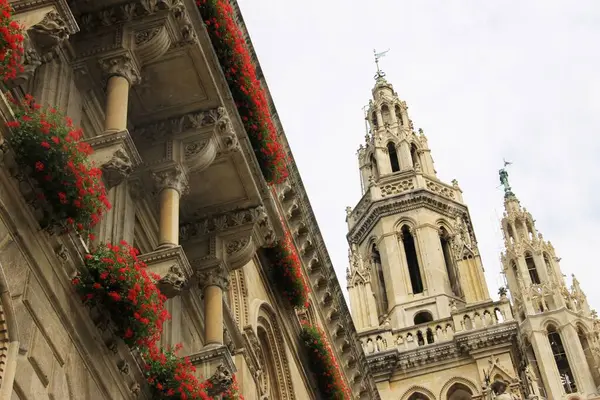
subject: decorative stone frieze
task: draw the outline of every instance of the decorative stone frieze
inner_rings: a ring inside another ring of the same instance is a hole
[[[134,135],[142,137],[147,141],[156,142],[160,142],[178,135],[191,131],[196,131],[202,128],[214,126],[219,119],[219,108],[192,112],[173,118],[138,127],[133,132]]]
[[[139,256],[139,259],[147,264],[149,270],[159,275],[161,278],[158,283],[159,289],[169,298],[179,295],[188,285],[193,274],[192,268],[188,260],[186,255],[181,246],[165,248],[148,253]]]

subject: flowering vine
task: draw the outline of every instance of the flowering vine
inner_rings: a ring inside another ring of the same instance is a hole
[[[289,232],[286,231],[284,238],[277,243],[273,248],[266,249],[266,254],[272,265],[272,273],[273,281],[283,295],[295,307],[299,307],[308,306],[308,296],[310,291],[303,272],[300,259]]]
[[[8,0],[0,0],[0,75],[4,82],[16,78],[18,73],[23,72],[24,68],[22,64],[22,59],[24,52],[23,44],[24,38],[22,32],[22,28],[17,22],[13,20],[13,10]]]
[[[15,153],[16,161],[24,168],[37,183],[39,191],[37,195],[44,214],[42,226],[46,228],[56,226],[65,231],[75,229],[81,233],[89,233],[98,222],[105,211],[111,207],[101,175],[101,171],[92,164],[88,157],[93,151],[88,143],[81,141],[83,134],[81,129],[75,129],[70,118],[64,116],[51,106],[43,108],[28,94],[23,101],[10,100],[17,105],[14,109],[16,119],[6,124],[13,131],[8,140]]]
[[[239,386],[237,380],[236,375],[232,375],[232,383],[230,387],[222,396],[222,400],[244,400],[244,397],[240,394],[239,393]]]
[[[340,372],[340,368],[336,361],[335,357],[324,332],[319,327],[313,326],[305,321],[300,335],[308,354],[309,365],[312,371],[316,376],[319,388],[322,393],[327,399],[336,400],[350,400],[350,392],[344,381]]]
[[[161,294],[154,282],[160,277],[146,271],[146,265],[137,258],[138,250],[131,247],[127,242],[122,241],[120,246],[108,244],[104,245],[85,257],[85,263],[87,270],[78,274],[72,281],[85,302],[100,306],[108,312],[117,327],[117,334],[130,346],[151,346],[160,339],[163,323],[171,317],[164,307],[166,297]]]
[[[271,183],[281,183],[287,176],[287,158],[277,136],[277,132],[271,116],[266,94],[257,76],[256,70],[241,30],[234,19],[233,9],[228,0],[197,0],[196,2],[206,26],[207,30],[241,118],[252,145],[265,179]]]

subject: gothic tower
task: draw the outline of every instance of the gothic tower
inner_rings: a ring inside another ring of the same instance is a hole
[[[347,208],[348,236],[350,265],[346,273],[352,316],[365,352],[374,372],[379,391],[384,399],[404,399],[479,398],[487,393],[481,389],[497,378],[510,382],[510,391],[521,393],[515,363],[518,358],[517,327],[506,296],[495,302],[490,299],[475,235],[468,210],[457,182],[445,183],[438,178],[427,139],[421,130],[415,131],[405,102],[401,100],[379,69],[366,115],[369,131],[358,151],[362,196],[355,208]]]
[[[536,394],[552,399],[559,399],[571,393],[578,393],[585,398],[594,397],[600,384],[598,328],[595,311],[591,311],[586,297],[574,275],[571,290],[567,288],[554,248],[550,242],[543,239],[542,234],[537,231],[533,217],[521,204],[509,186],[507,170],[501,169],[500,179],[505,191],[505,210],[502,222],[505,250],[501,255],[503,269],[514,306],[513,310],[519,323],[522,348],[527,360],[530,390]]]

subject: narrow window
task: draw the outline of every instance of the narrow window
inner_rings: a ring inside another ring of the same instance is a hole
[[[599,370],[595,366],[594,356],[591,348],[590,347],[588,339],[585,331],[580,327],[578,327],[578,335],[580,342],[582,348],[587,362],[589,370],[591,371],[595,386],[597,387],[600,386],[600,374]]]
[[[432,328],[428,328],[426,332],[426,336],[427,344],[431,344],[434,343],[434,335],[432,330],[430,329]]]
[[[390,111],[388,106],[384,104],[381,108],[381,112],[384,125],[386,124],[390,124],[391,122],[391,116]]]
[[[423,346],[425,343],[425,341],[423,335],[421,331],[418,331],[417,334],[417,342],[419,346]]]
[[[544,262],[547,270],[548,276],[552,276],[552,266],[549,257],[547,253],[544,253],[543,256]]]
[[[451,288],[453,294],[458,297],[462,297],[462,292],[457,274],[456,267],[451,252],[450,244],[448,239],[449,237],[448,233],[443,226],[440,230],[440,242],[444,258],[447,273]]]
[[[374,155],[371,155],[370,159],[371,165],[371,170],[372,176],[374,180],[378,180],[379,178],[379,172],[377,167],[377,163],[375,158]]]
[[[525,256],[525,259],[531,281],[534,284],[539,284],[541,283],[539,277],[532,255],[528,252]]]
[[[423,284],[420,272],[414,239],[412,235],[408,226],[404,225],[401,231],[402,235],[402,239],[406,257],[412,289],[413,294],[423,293]]]
[[[396,105],[395,108],[395,113],[397,121],[399,125],[403,125],[403,119],[400,106],[398,105]]]
[[[379,252],[375,244],[373,244],[371,250],[371,257],[372,263],[374,267],[374,271],[376,274],[377,283],[376,294],[376,301],[378,309],[378,316],[382,316],[388,312],[388,306],[386,286],[384,276],[380,253]]]
[[[396,172],[400,171],[400,168],[397,153],[396,148],[393,142],[389,142],[387,146],[387,148],[390,160],[392,172]]]
[[[371,117],[372,127],[374,130],[378,128],[378,124],[376,112],[373,112]]]
[[[548,334],[548,338],[563,387],[566,393],[573,393],[577,391],[576,383],[564,348],[561,337],[554,326],[550,325],[547,330]]]

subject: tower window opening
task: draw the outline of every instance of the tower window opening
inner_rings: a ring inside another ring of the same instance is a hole
[[[534,239],[533,227],[531,222],[527,220],[526,225],[528,236],[530,241],[533,241]]]
[[[495,307],[494,312],[495,318],[498,324],[504,322],[504,317],[500,309],[496,308]]]
[[[371,116],[371,121],[373,130],[374,129],[378,129],[378,123],[377,116],[376,112],[373,112]]]
[[[514,231],[512,225],[508,224],[507,226],[507,230],[509,238],[510,243],[513,244],[514,244],[515,241],[514,236],[515,238]]]
[[[455,383],[450,388],[447,393],[447,400],[469,400],[473,397],[473,393],[468,387],[461,383]]]
[[[525,256],[525,259],[531,281],[534,284],[539,284],[541,283],[539,277],[536,267],[535,262],[531,254],[527,253]]]
[[[427,311],[421,311],[414,316],[414,325],[418,325],[426,323],[431,322],[433,321],[433,317],[431,313]]]
[[[376,160],[373,154],[370,158],[371,170],[371,174],[374,180],[378,180],[379,178],[379,173]]]
[[[597,367],[595,367],[594,355],[590,346],[586,332],[585,332],[580,325],[578,328],[578,334],[579,340],[585,356],[589,369],[592,373],[592,377],[594,381],[596,387],[600,386],[600,372]]]
[[[552,266],[549,257],[547,253],[544,253],[543,256],[544,261],[548,274],[548,276],[551,276],[552,270]]]
[[[413,168],[418,169],[416,168],[420,167],[419,156],[417,148],[413,143],[411,146],[411,158],[413,166]]]
[[[382,266],[381,257],[376,245],[374,243],[371,248],[371,257],[372,263],[374,267],[373,269],[376,275],[375,278],[376,278],[377,286],[375,291],[375,295],[378,312],[378,316],[380,317],[388,312],[388,306],[386,285]]]
[[[563,387],[566,393],[573,393],[577,391],[577,387],[569,362],[567,355],[564,348],[560,334],[552,324],[547,329],[548,335],[547,333],[548,338]]]
[[[401,109],[399,105],[396,105],[394,109],[395,109],[395,113],[397,121],[399,125],[404,125],[403,120]]]
[[[404,225],[401,230],[403,244],[405,252],[413,294],[422,293],[424,289],[418,261],[414,239],[408,226]]]
[[[381,108],[382,119],[384,124],[390,124],[391,122],[391,116],[389,108],[385,103]]]
[[[433,344],[434,342],[434,336],[433,332],[431,328],[428,328],[426,331],[426,336],[427,344]]]
[[[426,343],[425,342],[423,335],[421,331],[418,331],[417,334],[417,340],[418,346],[422,346]]]
[[[456,296],[461,297],[463,296],[460,284],[458,277],[458,272],[455,265],[451,250],[449,239],[449,235],[443,226],[440,230],[440,242],[443,254],[446,269],[452,292]]]
[[[390,160],[392,172],[396,172],[400,171],[400,168],[396,149],[395,145],[393,142],[389,142],[387,146],[387,148]]]

